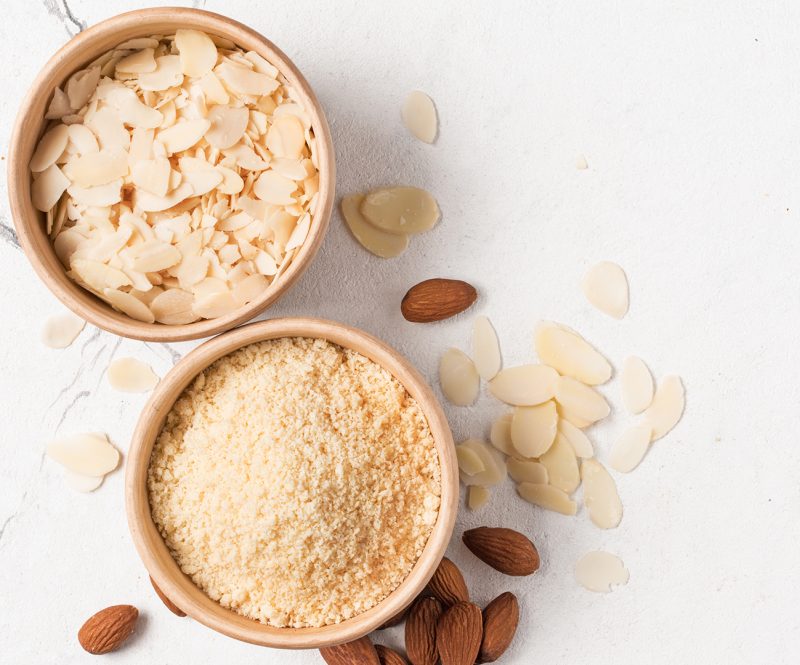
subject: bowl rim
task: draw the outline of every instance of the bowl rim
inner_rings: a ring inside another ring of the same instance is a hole
[[[127,338],[158,342],[174,342],[208,337],[233,328],[257,316],[288,291],[310,265],[321,246],[331,218],[335,197],[335,158],[331,134],[322,106],[309,84],[295,65],[274,43],[253,29],[225,16],[204,10],[184,7],[160,7],[129,11],[104,20],[77,34],[53,54],[34,79],[17,112],[9,144],[7,179],[11,215],[21,247],[38,276],[61,303],[80,317],[105,330]],[[308,235],[287,269],[260,297],[224,316],[181,325],[170,325],[141,322],[117,311],[68,278],[41,226],[41,213],[33,208],[30,193],[29,159],[45,126],[44,110],[52,94],[52,85],[62,85],[69,75],[111,47],[104,45],[119,36],[116,43],[134,35],[159,34],[164,28],[193,27],[230,39],[240,46],[256,51],[273,63],[297,90],[311,116],[317,144],[320,179],[318,203]],[[40,252],[50,252],[46,260]]]
[[[347,642],[364,636],[388,621],[411,603],[424,588],[444,555],[451,538],[458,509],[459,483],[454,443],[447,419],[433,391],[416,368],[398,352],[384,342],[361,330],[338,322],[312,318],[280,318],[248,324],[202,343],[179,361],[160,381],[141,412],[129,447],[125,478],[125,501],[129,530],[143,564],[159,588],[187,615],[214,630],[239,640],[263,646],[297,649],[317,648]],[[404,581],[383,600],[370,610],[337,624],[315,628],[276,628],[239,615],[207,597],[180,569],[170,554],[151,517],[146,481],[152,448],[168,412],[185,387],[204,369],[216,360],[248,344],[283,337],[308,337],[325,339],[363,354],[389,371],[417,401],[428,422],[440,463],[441,499],[437,520],[421,555]]]

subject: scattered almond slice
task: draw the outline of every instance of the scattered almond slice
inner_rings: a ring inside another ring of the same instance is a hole
[[[136,393],[148,392],[154,388],[160,379],[147,364],[133,358],[120,358],[111,362],[106,373],[111,387],[118,391]]]
[[[100,477],[114,470],[119,464],[120,454],[104,437],[96,434],[78,434],[54,440],[47,446],[47,455],[72,472],[88,476]]]
[[[536,328],[534,336],[536,351],[541,361],[557,370],[560,374],[574,378],[588,385],[596,385],[604,383],[611,377],[612,369],[608,361],[577,333],[569,328],[553,322],[541,322]]]
[[[528,482],[536,484],[548,484],[548,472],[546,467],[539,462],[531,460],[522,460],[514,458],[509,458],[507,462],[508,473],[515,482]]]
[[[557,434],[553,443],[550,447],[539,459],[540,463],[546,467],[550,484],[564,491],[569,494],[575,491],[580,484],[580,474],[576,457],[572,448],[562,435]]]
[[[170,325],[181,325],[191,323],[199,318],[193,311],[192,307],[194,298],[192,294],[183,290],[174,288],[165,291],[157,296],[150,304],[150,308],[157,322]]]
[[[66,149],[69,138],[69,130],[67,126],[62,124],[58,124],[43,135],[38,144],[30,161],[29,169],[35,173],[43,171],[55,163]]]
[[[439,366],[439,374],[441,389],[447,399],[456,406],[469,406],[476,400],[479,390],[479,376],[472,360],[460,350],[451,347],[443,354]]]
[[[488,318],[483,315],[475,319],[473,326],[473,355],[476,368],[482,379],[488,381],[494,378],[500,370],[502,362],[497,334]]]
[[[204,135],[209,144],[219,149],[224,149],[233,146],[241,139],[247,127],[249,119],[249,113],[247,108],[218,105],[212,108],[208,115],[211,125]]]
[[[401,235],[419,233],[431,229],[439,219],[440,213],[435,199],[426,191],[413,187],[395,187],[374,190],[365,195],[360,207],[360,212],[371,224],[384,231]]]
[[[217,47],[208,35],[200,31],[184,29],[178,29],[175,33],[175,44],[179,52],[181,71],[187,76],[198,78],[210,73],[217,61]]]
[[[433,102],[429,96],[422,92],[415,90],[408,94],[402,109],[402,117],[405,125],[415,137],[424,142],[431,144],[436,140],[438,120],[436,110]]]
[[[90,476],[77,473],[65,468],[64,473],[65,482],[69,488],[75,491],[83,493],[89,493],[99,488],[103,481],[104,476]]]
[[[554,401],[548,401],[542,404],[534,406],[519,406],[515,408],[512,420],[510,433],[513,446],[519,455],[529,458],[538,457],[544,454],[552,445],[557,432],[558,416]]]
[[[492,444],[496,449],[509,456],[515,456],[519,454],[513,446],[511,435],[511,426],[513,419],[514,412],[508,412],[499,417],[492,425],[490,433],[490,440]]]
[[[517,491],[522,498],[530,503],[534,504],[546,509],[566,515],[575,515],[577,512],[577,504],[564,492],[553,485],[522,482],[517,485]]]
[[[585,554],[575,565],[575,577],[577,582],[586,589],[594,592],[605,593],[611,591],[611,585],[625,585],[629,580],[629,573],[621,559],[614,555],[603,551],[592,551]]]
[[[460,445],[455,447],[459,470],[470,477],[485,470],[485,465],[480,456],[471,448]]]
[[[594,456],[594,452],[592,444],[586,434],[580,429],[567,420],[560,418],[558,425],[558,432],[572,448],[576,456],[580,458],[590,458]]]
[[[595,422],[604,418],[610,414],[610,408],[604,397],[590,387],[570,377],[562,377],[557,378],[555,389],[555,399],[567,409],[581,419],[590,422]]]
[[[65,312],[60,314],[49,317],[46,321],[42,331],[42,341],[44,345],[50,348],[60,349],[70,346],[84,328],[85,324],[84,320],[70,312]]]
[[[508,404],[519,406],[532,406],[548,401],[554,396],[558,377],[557,371],[547,365],[524,365],[501,370],[489,383],[489,390],[498,399]]]
[[[39,174],[38,178],[33,181],[31,188],[32,201],[36,209],[41,211],[46,212],[52,209],[70,185],[70,180],[66,177],[58,166],[52,164]]]
[[[643,414],[645,420],[652,428],[652,441],[662,438],[678,424],[685,408],[685,393],[680,377],[673,375],[664,378],[660,383],[650,406]]]
[[[341,201],[341,210],[345,221],[352,234],[361,245],[370,252],[382,258],[393,258],[403,253],[408,248],[409,240],[408,235],[399,235],[385,232],[371,225],[361,214],[359,209],[364,197],[361,193],[344,197]]]
[[[586,297],[593,306],[612,317],[618,319],[624,318],[629,306],[629,292],[627,278],[621,267],[611,262],[600,262],[589,269],[582,281],[582,288]]]
[[[609,461],[611,468],[624,473],[630,472],[640,463],[647,451],[651,442],[652,426],[646,422],[628,428],[612,446]]]
[[[589,168],[588,162],[584,156],[580,155],[576,160],[576,168],[579,170],[585,170]]]
[[[624,361],[621,376],[621,387],[623,404],[628,411],[633,414],[639,414],[649,407],[653,399],[654,389],[652,376],[646,364],[639,357],[631,356]]]
[[[472,510],[477,510],[488,503],[490,496],[490,489],[480,486],[475,485],[468,488],[468,507]]]
[[[156,58],[156,67],[153,71],[140,74],[138,78],[138,83],[141,89],[147,91],[162,91],[181,84],[183,80],[183,74],[181,68],[181,61],[179,55],[164,55]]]
[[[467,486],[477,485],[486,487],[496,485],[505,480],[507,473],[506,464],[501,454],[483,441],[476,439],[468,439],[460,444],[460,447],[473,451],[480,459],[484,466],[484,470],[468,476],[463,470],[460,474],[461,483]]]
[[[623,510],[615,482],[604,466],[594,459],[582,460],[581,469],[581,479],[583,483],[583,499],[592,522],[600,528],[605,529],[615,528],[621,521]]]

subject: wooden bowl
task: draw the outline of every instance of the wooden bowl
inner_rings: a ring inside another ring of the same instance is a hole
[[[141,413],[130,447],[126,464],[126,509],[132,538],[146,568],[161,590],[185,613],[208,627],[234,638],[259,645],[283,648],[314,648],[351,641],[371,632],[409,605],[424,588],[445,552],[451,536],[457,511],[459,491],[453,439],[446,419],[430,387],[408,361],[381,341],[357,329],[338,323],[316,319],[286,318],[253,323],[221,335],[200,345],[175,365],[159,383]],[[221,357],[251,343],[289,336],[321,338],[363,354],[389,371],[407,390],[423,410],[434,438],[441,469],[441,503],[437,520],[421,556],[406,579],[386,598],[370,610],[338,624],[315,628],[276,628],[244,617],[210,599],[179,569],[152,520],[146,484],[148,467],[154,443],[174,402],[199,372]]]
[[[125,337],[149,341],[170,342],[207,337],[232,328],[252,318],[270,305],[292,286],[312,261],[322,243],[334,203],[335,168],[330,131],[322,109],[310,86],[289,58],[270,41],[250,28],[223,16],[200,10],[174,7],[137,10],[116,16],[91,27],[75,36],[50,59],[34,81],[19,110],[10,143],[8,163],[8,186],[11,211],[21,246],[41,279],[61,302],[79,316],[99,327]],[[184,325],[149,324],[135,320],[117,311],[71,280],[58,259],[47,236],[44,215],[33,207],[30,193],[31,177],[28,164],[46,124],[44,116],[55,87],[59,86],[73,73],[116,45],[130,38],[155,34],[170,34],[180,27],[197,29],[229,39],[241,47],[257,52],[276,66],[298,92],[311,117],[317,141],[320,176],[318,204],[308,236],[288,269],[255,300],[225,316]]]

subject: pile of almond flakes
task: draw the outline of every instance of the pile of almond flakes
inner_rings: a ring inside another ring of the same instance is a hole
[[[178,324],[223,316],[259,296],[288,266],[307,236],[315,210],[319,181],[315,140],[310,118],[294,89],[272,64],[253,51],[245,52],[229,41],[192,30],[178,30],[175,35],[132,39],[118,46],[71,76],[62,89],[56,89],[45,118],[51,121],[30,162],[34,206],[47,214],[47,229],[56,253],[72,279],[125,314],[142,321]]]

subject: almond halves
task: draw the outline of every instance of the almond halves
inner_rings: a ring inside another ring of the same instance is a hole
[[[538,570],[540,563],[539,553],[533,543],[523,534],[508,528],[480,527],[463,532],[462,539],[467,548],[480,559],[497,570],[508,575],[517,576],[529,575]]]

